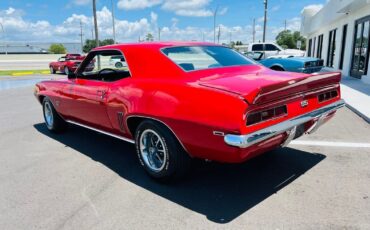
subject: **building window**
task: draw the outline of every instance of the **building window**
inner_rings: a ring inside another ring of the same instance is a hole
[[[308,45],[307,56],[310,57],[311,57],[312,43],[312,39],[309,39]]]
[[[323,39],[323,34],[319,36],[318,37],[318,41],[317,54],[317,58],[321,58],[322,57],[322,53]]]
[[[316,41],[316,37],[314,37],[313,42],[312,55],[313,58],[315,55]]]
[[[329,31],[328,53],[327,54],[327,66],[329,67],[333,67],[333,65],[335,54],[336,46],[335,48],[336,36],[336,29]]]
[[[339,68],[340,69],[342,70],[343,69],[343,65],[345,50],[346,39],[347,35],[347,30],[348,26],[347,24],[343,26],[342,34],[341,49],[340,57]]]
[[[369,58],[369,53],[368,46],[369,48],[370,22],[370,16],[369,16],[362,19],[356,21],[355,30],[354,42],[352,60],[351,72],[351,76],[361,78],[362,75],[366,75],[367,73],[367,69]]]

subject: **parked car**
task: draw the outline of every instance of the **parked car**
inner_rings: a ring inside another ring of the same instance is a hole
[[[284,55],[297,57],[301,57],[305,56],[305,51],[300,50],[296,49],[285,49],[278,45],[278,44],[271,42],[266,42],[264,43],[252,43],[248,44],[247,51],[245,52],[258,52],[262,53],[262,55],[261,59],[266,59],[272,56],[280,55]]]
[[[117,68],[122,68],[127,67],[127,64],[123,56],[121,55],[115,55],[117,56],[112,56],[110,59],[110,65],[115,66]]]
[[[160,180],[171,180],[185,174],[192,158],[196,158],[233,163],[242,162],[276,148],[287,145],[291,140],[299,137],[305,133],[312,133],[334,116],[335,112],[344,105],[340,97],[340,72],[322,73],[313,75],[298,73],[272,71],[229,48],[209,43],[185,42],[155,42],[147,43],[110,45],[93,49],[74,73],[70,73],[67,79],[44,81],[35,85],[35,96],[42,105],[46,127],[53,132],[60,132],[66,129],[68,123],[81,126],[135,144],[139,161],[149,175]],[[120,69],[109,65],[110,57],[124,54],[129,69]],[[93,70],[85,70],[93,61],[97,60]]]
[[[66,59],[75,60],[82,60],[86,57],[84,55],[78,54],[69,53],[65,55]]]
[[[51,74],[55,74],[58,71],[62,73],[64,73],[68,75],[70,72],[74,72],[82,61],[84,57],[79,56],[75,56],[68,54],[65,56],[63,56],[59,58],[56,62],[53,62],[49,63],[49,67],[50,71]]]
[[[262,52],[250,52],[245,55],[257,61],[263,65],[271,69],[278,71],[288,71],[292,72],[311,73],[319,72],[324,66],[324,62],[322,59],[311,57],[297,57],[286,55],[280,55],[272,56],[266,59],[260,59],[264,56]]]

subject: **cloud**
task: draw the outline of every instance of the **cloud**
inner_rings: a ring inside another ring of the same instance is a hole
[[[205,17],[212,16],[213,12],[207,8],[211,0],[165,0],[161,8],[168,11],[171,11],[178,15],[183,16]]]
[[[6,9],[0,10],[0,21],[4,27],[5,33],[0,33],[2,41],[16,41],[59,42],[79,42],[80,26],[81,21],[83,25],[83,29],[84,39],[91,38],[91,31],[93,27],[93,22],[92,17],[82,14],[73,14],[67,15],[63,22],[56,24],[52,24],[45,20],[39,20],[35,21],[27,20],[23,17],[24,11],[11,7]],[[157,39],[158,27],[158,15],[152,11],[148,15],[137,20],[129,21],[116,18],[116,39],[120,42],[128,42],[137,41],[139,37],[143,38],[148,33],[152,33]],[[194,40],[200,41],[204,40],[213,42],[214,31],[213,27],[187,26],[183,28],[182,21],[175,17],[169,21],[167,25],[161,24],[161,40],[181,40],[185,41]],[[230,38],[234,41],[240,40],[244,43],[252,41],[253,28],[249,23],[232,26],[227,26],[222,24],[218,25],[221,29],[220,43],[228,43]],[[111,11],[106,7],[97,10],[99,34],[101,39],[112,38],[112,16]],[[280,26],[276,27],[268,25],[267,36],[267,40],[274,40],[277,34],[284,29],[282,22]],[[299,30],[300,22],[300,18],[296,17],[287,21],[287,27],[291,30]],[[256,26],[256,40],[262,40],[262,33],[263,29],[262,24],[258,22]],[[206,9],[205,1],[203,0],[203,4],[198,4],[197,7],[188,5],[186,6],[195,9],[199,7]]]
[[[312,11],[314,14],[321,10],[323,8],[323,4],[314,4],[306,6],[305,6],[301,12],[302,13],[304,12],[302,11],[308,10]]]
[[[278,11],[279,10],[281,6],[279,5],[275,5],[277,6],[273,6],[270,11],[273,12]]]
[[[72,3],[76,5],[87,5],[91,3],[91,0],[73,0]]]
[[[3,25],[5,33],[0,35],[2,40],[13,41],[19,41],[26,42],[30,41],[45,42],[79,42],[80,24],[82,21],[85,38],[91,38],[90,34],[93,27],[92,17],[81,14],[73,14],[65,19],[62,23],[55,25],[50,24],[48,21],[40,20],[34,22],[26,20],[22,17],[23,12],[17,9],[11,8],[4,10],[0,10],[0,23]],[[128,41],[137,40],[138,36],[143,35],[151,31],[153,26],[151,25],[150,20],[153,21],[157,16],[153,12],[151,15],[151,19],[144,18],[134,21],[121,20],[116,19],[116,33],[118,41]],[[99,34],[101,39],[110,38],[112,37],[112,15],[107,7],[103,7],[101,10],[97,11]]]
[[[161,5],[161,9],[166,11],[170,11],[177,15],[181,16],[198,17],[208,17],[213,15],[212,9],[209,9],[209,5],[212,0],[119,0],[117,4],[119,9],[130,10],[135,10],[149,8],[154,6]],[[226,14],[228,8],[224,7],[219,12],[220,15]]]
[[[117,4],[117,5],[119,9],[132,10],[142,9],[152,7],[154,6],[162,3],[162,0],[119,0]]]

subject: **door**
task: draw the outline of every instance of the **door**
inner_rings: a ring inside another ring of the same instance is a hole
[[[68,108],[69,118],[73,121],[81,123],[101,130],[110,132],[113,130],[111,121],[108,114],[108,100],[112,93],[112,89],[116,88],[115,83],[121,79],[130,77],[130,74],[127,68],[122,66],[116,67],[111,61],[111,56],[123,55],[119,50],[101,50],[91,52],[84,60],[81,64],[76,73],[76,79],[72,80],[73,83],[67,91],[70,98]]]
[[[352,58],[351,73],[351,77],[361,78],[361,76],[367,74],[367,69],[369,57],[369,48],[368,50],[369,45],[370,21],[370,17],[356,21],[354,42]]]
[[[71,86],[71,89],[73,97],[70,101],[69,110],[69,116],[72,120],[100,129],[107,130],[111,129],[111,125],[108,116],[107,117],[106,105],[108,93],[108,83],[100,81],[95,80],[83,79],[77,78]]]

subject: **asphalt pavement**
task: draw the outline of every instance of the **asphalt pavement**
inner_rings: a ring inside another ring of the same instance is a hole
[[[33,96],[33,88],[29,84],[0,90],[0,229],[267,229],[370,229],[370,125],[345,107],[339,111],[335,118],[313,135],[303,137],[295,141],[286,148],[281,148],[242,164],[227,164],[196,162],[187,178],[174,184],[167,185],[158,183],[150,179],[140,167],[134,152],[134,146],[119,140],[78,127],[71,126],[65,134],[50,134],[43,123],[41,106]],[[40,75],[32,77],[40,80]]]

